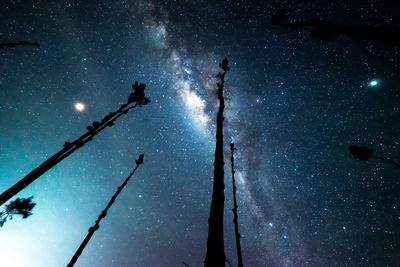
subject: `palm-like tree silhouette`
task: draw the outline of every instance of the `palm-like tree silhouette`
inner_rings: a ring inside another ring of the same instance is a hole
[[[101,220],[106,217],[107,213],[107,212],[113,204],[120,193],[127,184],[135,172],[139,165],[143,164],[143,160],[144,156],[142,153],[136,161],[136,166],[134,169],[121,185],[122,186],[119,186],[116,192],[112,197],[106,207],[100,214],[97,219],[95,223],[95,225],[90,228],[89,228],[87,236],[85,238],[71,259],[67,267],[73,267],[76,262],[81,254],[93,235],[95,231],[99,229]]]
[[[107,115],[99,122],[95,121],[91,126],[87,126],[87,132],[72,142],[65,142],[63,148],[48,159],[28,174],[14,185],[5,191],[0,196],[0,205],[3,204],[30,184],[61,161],[93,139],[95,136],[107,127],[113,126],[115,121],[121,116],[128,113],[132,109],[138,106],[141,107],[141,106],[149,103],[150,101],[144,94],[145,84],[140,84],[136,81],[134,85],[132,85],[133,90],[128,99],[127,103],[121,105],[118,110]]]
[[[400,168],[400,164],[388,158],[384,157],[375,156],[373,155],[374,151],[366,146],[357,146],[353,145],[349,147],[349,151],[355,158],[360,160],[367,161],[371,158],[383,160],[392,164]]]
[[[224,58],[220,66],[223,71],[219,73],[216,77],[220,79],[220,82],[216,84],[218,88],[217,93],[219,100],[219,109],[217,115],[216,147],[215,151],[214,174],[213,189],[209,220],[208,219],[209,226],[205,264],[206,267],[214,267],[225,266],[225,261],[223,229],[224,198],[224,168],[223,145],[223,121],[224,119],[223,114],[225,105],[224,104],[223,90],[225,81],[225,75],[229,70],[227,58]]]

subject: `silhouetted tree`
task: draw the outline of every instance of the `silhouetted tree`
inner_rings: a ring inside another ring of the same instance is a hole
[[[383,160],[388,162],[400,168],[400,164],[388,158],[376,156],[373,156],[374,150],[371,149],[366,146],[357,146],[353,145],[349,147],[349,151],[355,158],[360,160],[367,161],[371,158]]]
[[[233,200],[234,206],[232,210],[234,215],[234,219],[233,220],[235,228],[235,234],[237,253],[238,263],[238,267],[243,267],[243,263],[241,250],[240,239],[241,236],[239,232],[238,223],[238,216],[237,211],[238,205],[237,207],[236,190],[237,190],[235,182],[235,178],[234,173],[235,175],[234,164],[234,151],[238,149],[235,148],[234,142],[230,144],[231,154],[231,163],[233,194]]]
[[[23,199],[24,198],[18,198],[5,206],[5,211],[1,212],[0,213],[0,227],[2,227],[8,219],[12,220],[13,216],[20,215],[24,219],[28,218],[32,214],[32,210],[36,204],[32,201],[33,197],[32,195],[31,197]]]
[[[39,43],[38,42],[34,42],[20,41],[21,42],[13,43],[0,43],[0,49],[5,49],[3,48],[8,47],[25,46],[34,46],[39,47]]]
[[[74,265],[93,235],[95,231],[99,229],[101,220],[106,217],[107,213],[109,209],[113,204],[120,193],[127,184],[135,172],[139,165],[143,164],[143,160],[144,156],[142,153],[136,161],[136,166],[134,169],[121,185],[122,186],[119,186],[116,192],[112,197],[106,207],[100,214],[97,219],[95,223],[95,225],[90,228],[89,227],[88,233],[84,240],[83,241],[67,266],[67,267],[71,267],[74,266]]]
[[[150,101],[144,94],[145,84],[140,84],[136,81],[134,85],[132,85],[133,91],[130,95],[127,103],[121,105],[117,111],[109,113],[109,114],[102,118],[100,122],[95,121],[91,126],[87,126],[87,132],[72,142],[65,142],[63,148],[28,174],[14,185],[0,195],[0,205],[4,204],[8,200],[30,184],[61,161],[90,141],[100,132],[107,127],[113,126],[115,121],[121,116],[128,113],[128,111],[138,106],[141,107],[141,106],[149,103]]]
[[[216,77],[220,79],[220,82],[216,84],[218,88],[217,93],[219,100],[219,109],[217,115],[216,146],[215,153],[214,172],[213,191],[209,218],[208,222],[209,226],[205,264],[206,267],[214,267],[225,266],[224,240],[223,231],[224,196],[224,168],[223,145],[223,121],[224,119],[223,114],[225,105],[224,104],[223,90],[225,81],[225,75],[229,70],[227,58],[224,58],[220,66],[223,72],[219,72]]]
[[[391,45],[400,46],[400,29],[394,29],[378,27],[364,26],[341,25],[331,24],[321,19],[311,19],[295,22],[286,22],[287,17],[283,10],[278,10],[272,18],[272,23],[281,26],[288,28],[300,28],[309,26],[314,27],[310,33],[311,38],[324,41],[328,41],[333,39],[340,35],[342,35],[353,38],[377,42],[384,44]]]

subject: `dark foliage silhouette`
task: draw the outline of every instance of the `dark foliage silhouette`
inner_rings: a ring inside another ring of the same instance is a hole
[[[349,147],[349,149],[350,153],[357,159],[361,160],[368,161],[371,156],[372,156],[374,152],[375,151],[365,146],[355,146],[353,145]]]
[[[376,156],[373,155],[375,151],[365,146],[357,146],[353,145],[349,147],[349,151],[355,158],[360,160],[367,161],[371,158],[378,159],[388,162],[400,168],[400,164],[388,158]]]
[[[235,178],[234,173],[235,175],[234,164],[234,151],[237,150],[233,142],[230,144],[231,156],[231,164],[232,180],[233,196],[233,200],[234,206],[232,210],[234,215],[234,219],[233,219],[235,230],[235,236],[237,252],[238,266],[239,267],[243,267],[243,262],[241,250],[240,239],[241,236],[239,232],[237,208],[238,208],[237,204],[236,193],[237,188],[236,187]]]
[[[0,227],[2,227],[8,219],[11,220],[13,219],[13,216],[20,215],[24,219],[25,219],[32,215],[32,210],[35,206],[37,204],[32,201],[33,197],[32,195],[31,197],[23,199],[22,198],[18,198],[5,206],[5,211],[1,212],[0,213]]]
[[[97,219],[95,223],[95,225],[90,228],[89,228],[87,236],[85,238],[71,259],[67,266],[70,267],[74,266],[76,262],[93,235],[95,231],[99,229],[101,220],[106,217],[107,213],[107,212],[113,204],[120,193],[127,184],[132,176],[133,176],[139,165],[143,164],[143,160],[144,156],[142,153],[136,161],[136,166],[134,169],[117,190],[108,203],[106,207],[100,214]]]
[[[209,226],[205,264],[206,267],[214,267],[225,266],[224,240],[223,233],[224,194],[224,168],[223,145],[223,121],[224,119],[223,114],[225,105],[224,104],[223,90],[225,81],[225,75],[229,70],[227,58],[224,58],[220,66],[223,72],[215,76],[221,80],[217,84],[218,88],[217,93],[219,100],[219,109],[217,115],[216,147],[215,152],[214,172],[213,191],[209,218],[208,222]]]
[[[311,38],[323,41],[329,41],[341,35],[362,40],[372,41],[389,45],[400,46],[400,29],[395,29],[378,27],[364,26],[341,25],[335,24],[331,24],[321,19],[310,19],[302,21],[292,22],[286,22],[287,18],[285,12],[282,10],[278,10],[272,18],[272,23],[281,26],[292,29],[306,27],[313,27],[310,33]]]
[[[72,142],[65,142],[62,149],[56,153],[28,174],[14,185],[0,195],[0,206],[11,198],[57,164],[90,141],[105,128],[113,126],[115,121],[121,116],[127,114],[128,111],[138,106],[140,107],[151,102],[149,99],[145,97],[144,92],[146,85],[136,82],[132,87],[133,91],[130,95],[127,103],[121,105],[117,111],[111,112],[107,115],[99,122],[95,121],[90,126],[86,126],[88,131],[74,141]]]
[[[6,47],[10,47],[10,48],[18,46],[34,46],[39,47],[39,43],[38,42],[34,42],[20,41],[21,42],[11,43],[0,43],[0,49],[4,49]]]

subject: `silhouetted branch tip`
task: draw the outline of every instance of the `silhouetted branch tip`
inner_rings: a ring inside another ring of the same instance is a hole
[[[185,266],[190,267],[190,265],[185,262],[182,262]]]
[[[140,107],[149,103],[150,103],[150,100],[144,96],[144,91],[146,87],[146,84],[138,83],[138,81],[135,81],[135,84],[132,85],[133,93],[131,93],[128,99],[128,103],[131,103],[136,102],[139,106]]]
[[[228,59],[226,58],[225,57],[219,65],[224,71],[229,71],[230,69],[228,66]]]
[[[136,164],[139,165],[143,164],[144,154],[140,154],[138,159],[136,160]]]

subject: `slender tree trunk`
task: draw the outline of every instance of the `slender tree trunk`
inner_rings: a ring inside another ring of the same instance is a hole
[[[71,154],[90,141],[100,132],[107,127],[112,126],[117,119],[128,112],[129,110],[134,108],[138,105],[146,104],[150,101],[142,95],[140,95],[141,99],[134,98],[134,100],[129,100],[128,103],[121,105],[117,111],[109,113],[99,122],[94,122],[92,126],[88,126],[88,131],[71,143],[66,141],[63,148],[33,170],[23,178],[0,195],[0,206],[6,202],[41,176]],[[143,88],[144,84],[138,85],[136,81],[134,89],[140,86]],[[130,106],[135,100],[136,104]]]
[[[238,223],[238,216],[237,211],[238,205],[237,207],[236,192],[235,178],[234,176],[235,172],[234,167],[234,152],[236,149],[233,142],[232,144],[231,142],[231,162],[232,180],[233,196],[233,200],[234,206],[232,210],[234,215],[234,219],[233,220],[235,228],[236,247],[237,249],[238,267],[243,267],[243,263],[241,250],[240,239],[241,236],[239,232]]]
[[[95,231],[99,229],[101,220],[106,217],[107,213],[107,212],[112,205],[113,204],[120,193],[127,184],[135,172],[138,167],[143,163],[143,159],[144,155],[142,153],[136,161],[136,166],[129,176],[127,177],[121,186],[119,186],[116,192],[112,197],[106,207],[100,214],[97,219],[95,223],[95,225],[90,228],[89,228],[87,236],[85,238],[71,259],[71,260],[67,266],[68,267],[73,267],[76,262],[86,246],[93,235]]]
[[[224,79],[226,74],[229,69],[228,64],[228,60],[224,59],[220,65],[224,72],[218,74],[216,78],[220,78],[220,83],[217,83],[218,89],[217,93],[220,103],[217,115],[216,147],[215,152],[214,175],[212,199],[208,224],[209,222],[209,228],[207,244],[207,249],[205,261],[205,267],[216,267],[225,266],[224,240],[223,231],[224,198],[224,168],[223,145],[223,115],[224,107],[223,89],[225,80]]]

